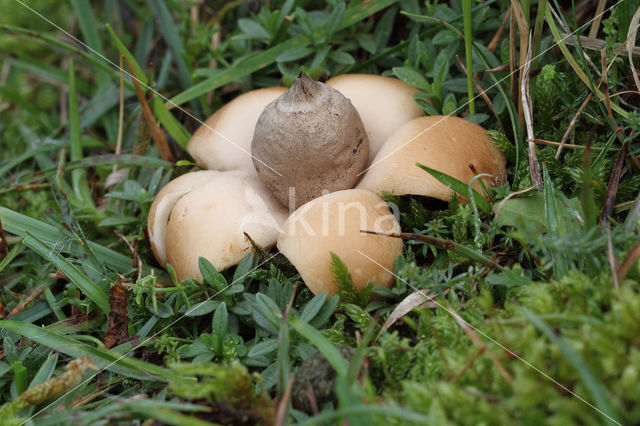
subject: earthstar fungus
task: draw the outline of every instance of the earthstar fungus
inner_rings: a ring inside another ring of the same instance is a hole
[[[251,148],[256,172],[281,203],[288,206],[294,199],[298,206],[310,201],[323,193],[352,188],[358,181],[360,172],[366,167],[369,155],[369,142],[360,116],[349,100],[336,90],[301,73],[288,91],[266,106],[256,125]],[[295,194],[290,194],[293,187]]]

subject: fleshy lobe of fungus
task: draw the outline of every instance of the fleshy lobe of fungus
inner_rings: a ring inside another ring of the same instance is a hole
[[[187,150],[197,163],[205,168],[215,170],[247,170],[254,171],[250,153],[254,128],[265,106],[271,102],[287,90],[283,87],[272,87],[250,91],[239,96],[219,109],[194,133],[187,146]]]
[[[336,253],[346,265],[351,273],[354,285],[358,291],[365,287],[369,280],[374,279],[376,285],[390,286],[393,280],[392,270],[395,259],[402,250],[402,240],[359,232],[367,230],[388,233],[400,233],[400,226],[384,201],[379,196],[369,191],[352,189],[334,192],[308,202],[293,213],[284,224],[277,242],[278,250],[288,258],[298,271],[308,288],[315,294],[326,291],[332,296],[338,289],[333,277],[330,252]]]
[[[167,223],[171,212],[175,205],[182,197],[195,189],[204,185],[210,181],[221,172],[217,171],[208,171],[204,170],[185,174],[173,180],[163,187],[155,197],[149,212],[148,219],[148,230],[151,247],[154,254],[159,263],[164,267],[167,261],[166,249],[165,244]]]
[[[458,117],[444,116],[431,116],[414,119],[402,126],[385,142],[357,187],[375,192],[384,191],[397,195],[409,194],[426,196],[448,201],[452,194],[452,190],[415,165],[420,163],[451,176],[467,184],[476,176],[469,166],[472,165],[479,175],[485,173],[492,176],[482,178],[486,186],[501,186],[506,180],[505,158],[482,127],[476,124]],[[480,190],[479,183],[475,181],[474,188]]]
[[[363,74],[344,74],[329,79],[326,84],[336,89],[352,102],[362,120],[369,139],[370,148],[369,157],[369,162],[371,162],[383,144],[395,130],[405,123],[413,119],[424,115],[422,108],[414,101],[413,96],[418,90],[400,80],[391,77]]]
[[[296,80],[290,90],[265,107],[256,125],[251,150],[258,175],[281,203],[290,206],[290,188],[295,188],[295,204],[300,205],[321,195],[323,191],[334,191],[353,187],[359,179],[358,175],[367,164],[369,152],[369,142],[360,117],[350,101],[336,90],[311,79],[303,72]]]
[[[258,245],[264,248],[270,248],[275,244],[280,228],[287,215],[287,209],[278,202],[255,174],[247,171],[233,171],[231,172],[220,172],[207,183],[182,196],[172,209],[166,232],[166,248],[167,260],[175,269],[179,280],[189,277],[202,280],[197,259],[201,256],[209,260],[218,271],[223,270],[238,263],[252,249],[245,233]]]

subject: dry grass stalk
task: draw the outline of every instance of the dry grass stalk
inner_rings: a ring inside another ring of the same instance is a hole
[[[616,276],[619,283],[624,281],[629,271],[632,266],[640,257],[640,241],[638,241],[627,255],[622,263],[617,270]]]
[[[633,58],[631,53],[634,48],[636,37],[640,23],[640,6],[634,14],[632,18],[630,23],[629,28],[625,45],[626,45],[627,53],[631,72],[639,94],[640,92],[640,79],[638,76],[638,72],[635,68]]]
[[[571,121],[566,131],[565,132],[556,152],[555,157],[557,159],[559,158],[563,148],[570,134],[574,128],[577,122],[577,120],[584,110],[592,97],[592,93],[590,93],[585,100],[581,105]]]
[[[583,49],[599,51],[605,48],[605,41],[601,39],[580,36],[580,44]],[[630,47],[622,44],[613,49],[613,54],[622,55],[631,55],[636,57],[640,57],[640,47],[631,45]],[[561,33],[561,37],[565,44],[575,47],[577,36],[571,36],[566,33]]]
[[[533,141],[534,137],[532,103],[529,84],[530,82],[530,70],[532,50],[531,42],[529,42],[524,63],[521,68],[521,101],[527,133],[528,149],[528,155],[530,170],[530,176],[532,185],[539,188],[542,187],[543,182],[539,163],[537,157],[535,145]]]
[[[597,36],[604,11],[606,3],[606,0],[599,0],[592,23],[590,29],[588,36],[589,38],[593,38],[597,37]]]

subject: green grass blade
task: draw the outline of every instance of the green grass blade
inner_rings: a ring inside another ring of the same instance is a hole
[[[524,150],[522,134],[522,130],[520,126],[517,109],[511,97],[504,89],[502,83],[505,79],[498,80],[493,72],[489,72],[488,75],[492,82],[492,87],[496,87],[500,94],[505,104],[508,111],[514,137],[516,150],[515,161],[514,176],[519,178],[520,153]],[[475,52],[485,68],[488,69],[492,68],[489,64],[488,60],[485,56],[478,42],[474,42]],[[514,182],[514,186],[516,186],[518,182]]]
[[[107,370],[130,377],[142,380],[155,380],[183,382],[190,383],[191,379],[164,368],[128,356],[124,356],[116,351],[95,347],[77,340],[72,337],[59,334],[42,327],[20,321],[0,320],[0,329],[5,329],[16,333],[42,345],[49,347],[67,355],[77,358],[88,354],[92,359],[98,368]]]
[[[83,158],[82,145],[80,133],[80,121],[78,107],[76,86],[74,62],[72,57],[69,61],[69,86],[68,103],[69,107],[70,147],[70,157],[72,161],[78,161]],[[86,170],[80,169],[75,169],[71,174],[73,191],[78,200],[81,200],[85,207],[95,210],[95,206],[93,200],[88,184]]]
[[[473,84],[473,53],[472,46],[473,41],[472,22],[472,16],[471,12],[472,0],[462,0],[463,23],[464,29],[465,54],[466,66],[467,87],[468,97],[469,112],[471,115],[475,114],[474,85]]]
[[[179,105],[198,97],[226,84],[237,80],[253,72],[266,67],[275,62],[278,56],[291,49],[305,47],[312,41],[304,35],[299,35],[264,51],[257,53],[235,65],[229,68],[222,73],[196,84],[168,101],[170,105]],[[399,0],[374,0],[348,8],[345,12],[342,21],[338,27],[338,31],[348,27],[397,2]]]
[[[597,88],[580,66],[570,52],[565,43],[556,24],[549,7],[547,7],[545,17],[557,45],[568,63],[579,78],[594,94],[600,101],[604,101],[605,97],[603,93]],[[630,114],[617,104],[612,102],[610,105],[612,109],[624,118],[628,118]]]
[[[333,424],[329,421],[345,417],[369,414],[378,415],[382,417],[391,417],[406,422],[405,424],[420,424],[424,425],[437,424],[433,419],[422,414],[413,412],[402,407],[383,405],[362,404],[357,406],[346,407],[335,410],[330,410],[311,417],[300,423],[300,425],[309,426],[319,424]]]
[[[106,24],[106,27],[111,36],[114,43],[117,49],[128,61],[131,65],[139,82],[140,80],[143,91],[146,91],[146,86],[148,82],[145,74],[140,66],[137,62],[134,57],[118,37],[109,24]]]
[[[457,179],[446,174],[431,168],[420,163],[416,163],[416,165],[427,172],[440,182],[448,187],[465,199],[469,196],[469,185],[465,184]],[[472,192],[476,204],[484,213],[491,213],[491,206],[483,196],[472,188]]]
[[[215,426],[218,424],[208,422],[189,415],[182,414],[165,408],[142,406],[130,403],[125,406],[135,412],[142,414],[151,418],[159,420],[164,424],[179,426]]]
[[[35,235],[47,245],[51,246],[62,241],[70,239],[65,233],[53,226],[4,207],[0,207],[0,216],[4,230],[11,233],[24,237],[29,233]],[[132,262],[130,258],[94,242],[88,240],[87,244],[102,261],[108,266],[121,273],[126,273],[132,270]],[[84,249],[78,245],[73,245],[68,248],[62,248],[69,253],[77,256],[85,254]],[[156,276],[166,276],[165,272],[145,265],[143,268],[145,274],[149,274],[152,270]]]
[[[559,231],[558,217],[557,212],[557,207],[555,199],[555,189],[551,181],[548,171],[545,165],[543,168],[544,182],[545,216],[549,233],[557,235]]]
[[[124,167],[136,166],[143,167],[172,169],[173,163],[155,157],[143,156],[132,154],[123,154],[119,155],[115,154],[105,154],[97,156],[86,157],[78,161],[74,161],[70,162],[65,165],[65,170],[73,170],[79,168],[114,165],[114,164]],[[52,171],[50,169],[46,171]]]
[[[0,176],[3,176],[9,171],[27,160],[40,154],[47,153],[47,152],[59,150],[62,146],[55,144],[51,144],[53,145],[48,145],[39,147],[35,149],[28,150],[13,159],[9,161],[0,168]]]
[[[194,86],[189,69],[182,55],[185,51],[178,30],[164,1],[149,1],[148,3],[159,21],[162,29],[161,33],[164,38],[171,49],[178,69],[178,78],[182,87],[187,88]]]
[[[167,102],[168,105],[180,105],[229,83],[238,80],[247,75],[255,71],[266,67],[274,62],[278,56],[287,51],[295,48],[304,47],[310,43],[310,39],[303,35],[299,35],[284,42],[270,49],[257,53],[226,70],[222,73],[198,83],[179,94]]]
[[[561,350],[565,357],[573,366],[579,374],[595,401],[597,407],[602,415],[606,416],[609,424],[620,424],[617,419],[621,419],[620,415],[616,411],[610,403],[610,398],[607,391],[591,372],[584,360],[575,351],[553,332],[551,328],[535,314],[527,309],[523,308],[522,313]]]
[[[185,150],[191,135],[184,127],[166,107],[160,98],[156,96],[153,100],[153,111],[160,124],[164,127],[174,140]]]
[[[633,205],[626,218],[623,226],[624,232],[628,233],[632,233],[636,226],[637,222],[640,217],[640,192],[634,201]]]
[[[104,52],[97,30],[97,26],[91,7],[91,2],[88,2],[80,0],[72,0],[72,5],[75,11],[84,40],[89,47],[98,52]],[[106,86],[110,83],[108,74],[101,70],[97,70],[98,87],[101,88]]]
[[[107,293],[84,274],[74,265],[55,251],[54,249],[27,232],[27,236],[23,239],[23,244],[28,247],[55,266],[107,315],[110,311],[109,301]]]
[[[38,32],[28,28],[23,28],[4,24],[0,26],[0,30],[10,33],[19,34],[62,49],[70,52],[86,60],[92,64],[114,75],[118,74],[117,70],[111,67],[111,65],[105,62],[104,58],[98,57],[94,54],[87,53],[86,51],[75,46],[61,41],[54,37],[43,33]]]

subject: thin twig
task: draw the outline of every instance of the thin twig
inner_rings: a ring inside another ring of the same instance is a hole
[[[475,345],[479,347],[484,349],[500,373],[507,382],[513,387],[514,385],[512,377],[510,375],[502,365],[495,355],[484,343],[473,330],[465,320],[461,318],[459,314],[452,308],[447,305],[447,309],[454,318],[458,324],[472,341]]]
[[[506,132],[504,127],[499,116],[495,110],[493,104],[484,90],[477,81],[475,77],[471,80],[485,102],[492,112],[498,123],[500,127],[503,134],[507,133]],[[464,64],[456,53],[456,58],[464,73],[466,73],[466,68]]]
[[[582,113],[591,99],[592,97],[592,93],[590,93],[585,100],[581,105],[571,121],[567,129],[564,134],[556,153],[554,158],[559,159],[560,155],[565,144],[571,132],[574,128],[576,124],[579,117]]]
[[[560,146],[560,143],[558,142],[546,140],[544,139],[534,138],[533,141],[535,143],[550,145],[555,146]],[[585,149],[588,147],[584,145],[568,144],[564,144],[564,148],[581,149]],[[606,149],[603,147],[595,147],[593,146],[589,149],[600,151]],[[618,152],[620,148],[609,148],[609,151]]]
[[[531,191],[536,189],[535,185],[530,187],[516,192],[511,193],[508,195],[496,205],[495,218],[496,219],[497,219],[504,205],[507,201],[515,196],[523,194]]]
[[[616,274],[618,282],[620,283],[624,281],[629,271],[632,266],[640,257],[640,241],[638,241],[627,255],[622,263],[619,267]]]
[[[605,40],[581,36],[579,40],[580,45],[585,49],[589,50],[598,51],[602,50],[606,45]],[[623,43],[613,49],[613,53],[617,55],[631,55],[636,57],[640,57],[640,47],[636,47],[632,46],[629,50]],[[574,46],[577,42],[577,36],[571,36],[567,32],[563,33],[560,33],[562,40],[568,45]]]
[[[478,351],[473,355],[451,381],[451,383],[455,383],[464,373],[464,372],[470,368],[477,358],[479,358],[487,349],[486,345],[482,347],[480,347]]]
[[[278,405],[276,418],[275,425],[280,426],[285,424],[286,408],[288,404],[294,380],[294,375],[292,374],[289,379],[289,381],[284,393]]]
[[[608,186],[604,204],[601,213],[600,220],[600,224],[605,226],[609,224],[609,216],[612,215],[619,182],[628,148],[630,141],[623,144],[622,148],[618,153],[615,165],[612,172]]]
[[[505,14],[505,15],[496,33],[490,42],[487,47],[487,49],[493,53],[497,47],[498,44],[502,37],[506,24],[507,21],[510,15],[510,8]]]

